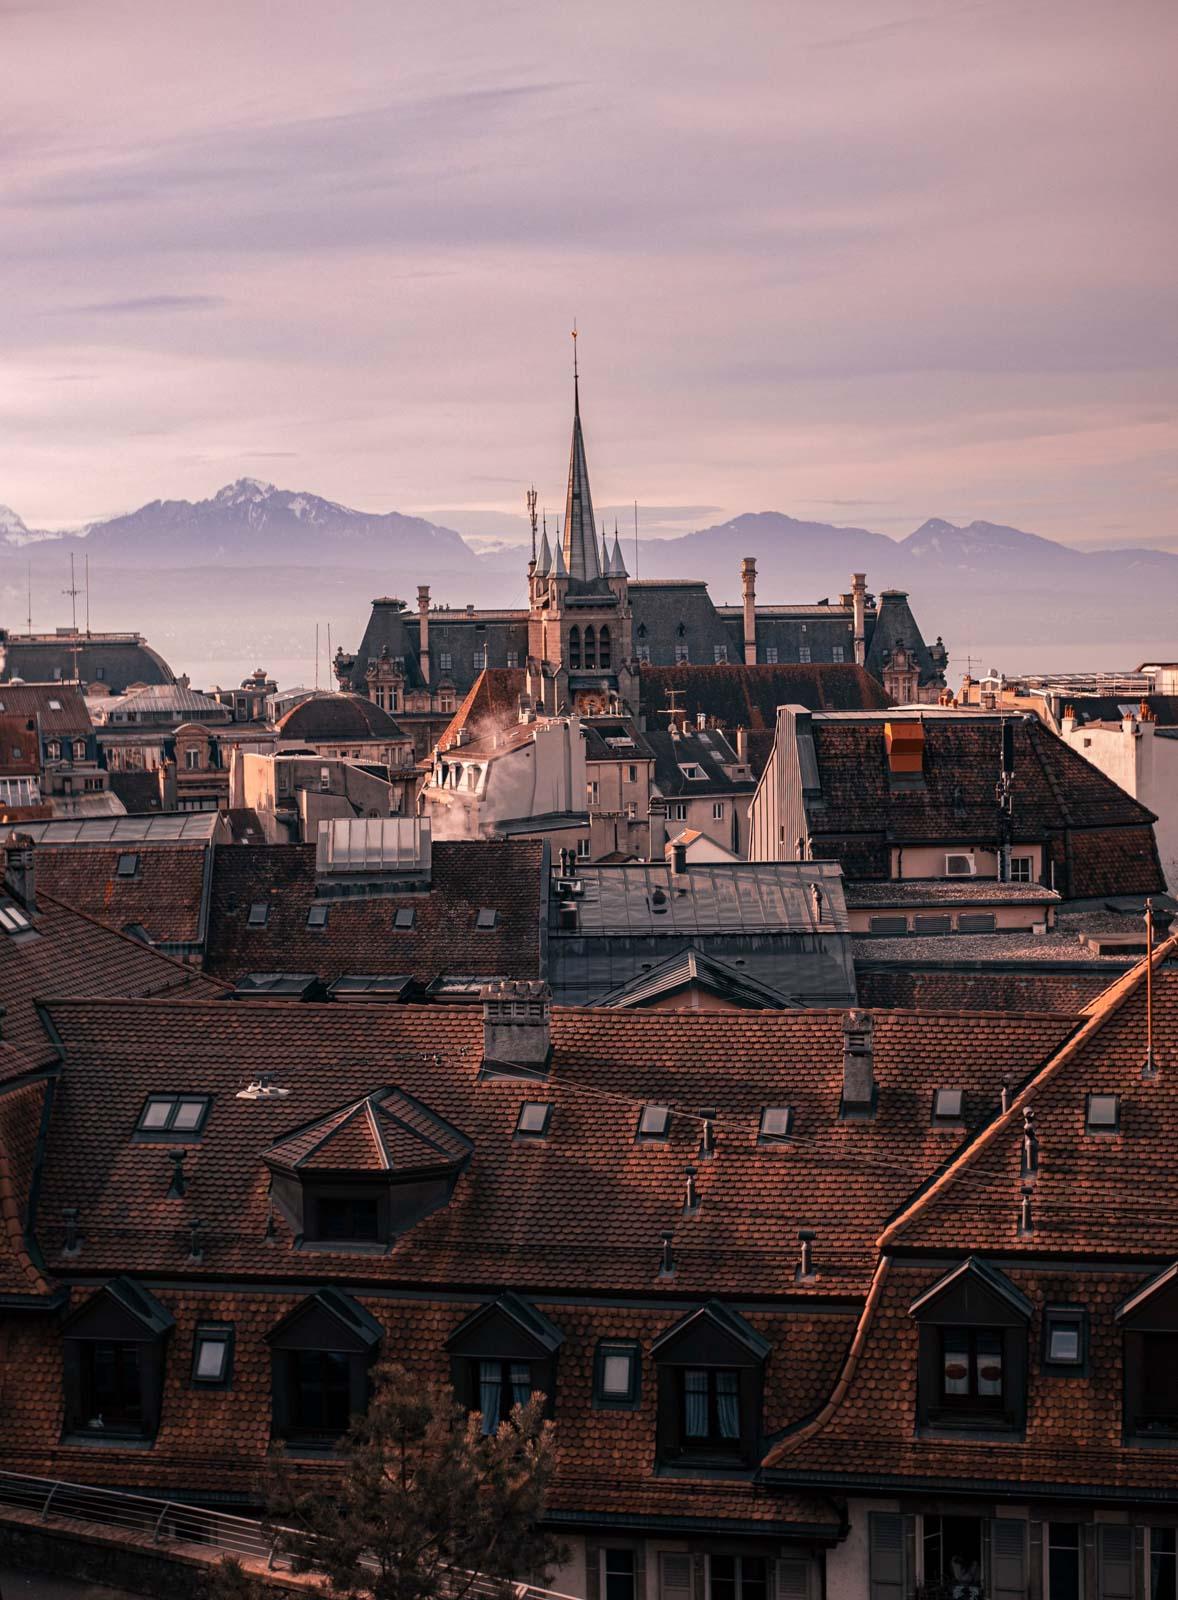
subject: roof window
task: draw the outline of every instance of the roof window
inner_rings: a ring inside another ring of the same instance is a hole
[[[1119,1111],[1119,1096],[1115,1094],[1094,1093],[1087,1096],[1086,1113],[1086,1125],[1088,1133],[1109,1134],[1118,1132],[1120,1128]]]
[[[17,934],[30,929],[31,925],[30,921],[23,911],[14,904],[10,902],[0,906],[0,924],[8,934]]]
[[[308,909],[307,922],[307,928],[323,928],[327,926],[329,906],[322,902],[313,902]]]
[[[497,910],[493,908],[480,908],[477,915],[476,927],[481,930],[487,930],[494,929],[497,924]]]
[[[639,1117],[636,1138],[641,1142],[662,1141],[668,1139],[671,1116],[670,1109],[665,1105],[649,1104],[643,1107]]]
[[[208,1114],[211,1102],[210,1097],[206,1095],[153,1094],[147,1098],[136,1126],[136,1134],[150,1138],[195,1139],[199,1137]]]
[[[1063,1369],[1075,1369],[1083,1366],[1085,1359],[1086,1314],[1082,1307],[1047,1306],[1044,1313],[1043,1361],[1046,1366]]]
[[[941,1124],[960,1121],[963,1115],[963,1091],[959,1088],[937,1088],[934,1094],[932,1117],[934,1124]]]
[[[594,1390],[594,1405],[599,1408],[632,1409],[637,1406],[639,1397],[641,1362],[640,1345],[635,1341],[603,1340],[598,1344],[595,1355]]]
[[[228,1385],[231,1373],[234,1332],[233,1325],[201,1323],[197,1325],[194,1338],[192,1374],[192,1382],[198,1385],[212,1387],[224,1387]]]
[[[248,927],[263,927],[267,925],[269,908],[268,901],[256,901],[251,903],[248,914],[247,923]]]
[[[48,700],[48,706],[51,711],[62,711],[62,702],[54,697]]]
[[[516,1128],[516,1135],[532,1138],[542,1138],[547,1132],[550,1124],[552,1107],[550,1102],[524,1102],[520,1108]]]
[[[788,1106],[767,1106],[762,1109],[758,1135],[758,1143],[778,1143],[787,1140],[792,1130],[793,1109]]]
[[[393,927],[398,930],[408,930],[414,928],[416,911],[414,907],[399,907],[395,909]]]
[[[135,877],[139,867],[139,855],[135,853],[119,853],[116,868],[116,877],[127,879]]]

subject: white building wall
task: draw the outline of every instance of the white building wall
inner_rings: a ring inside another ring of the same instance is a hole
[[[1075,724],[1071,718],[1064,718],[1061,728],[1062,737],[1080,754],[1156,815],[1155,835],[1168,890],[1178,894],[1178,738],[1158,731],[1156,724],[1128,716],[1119,724]]]
[[[826,1553],[826,1573],[825,1600],[865,1600],[869,1593],[869,1545],[868,1538],[869,1516],[870,1511],[896,1512],[900,1509],[898,1500],[872,1500],[851,1498],[847,1505],[848,1532],[845,1538]]]

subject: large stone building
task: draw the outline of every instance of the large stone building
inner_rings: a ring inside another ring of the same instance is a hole
[[[527,570],[528,608],[517,610],[431,608],[429,586],[419,587],[416,614],[397,598],[377,598],[356,653],[337,652],[334,665],[341,687],[371,696],[410,728],[420,724],[419,754],[431,728],[440,729],[484,668],[520,668],[527,674],[527,694],[539,712],[597,714],[623,708],[639,714],[642,666],[708,665],[859,664],[878,680],[893,700],[936,702],[945,686],[946,650],[941,641],[926,645],[902,590],[869,594],[865,573],[853,574],[851,589],[832,603],[758,606],[755,560],[742,560],[742,606],[717,607],[702,579],[638,580],[629,576],[618,540],[597,535],[579,403],[579,385],[575,385],[573,428],[563,537],[552,549],[545,529]]]

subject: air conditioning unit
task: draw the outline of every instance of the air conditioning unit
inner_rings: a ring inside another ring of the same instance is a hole
[[[976,875],[976,861],[972,854],[959,853],[957,854],[947,854],[945,860],[945,872],[947,877],[971,877]]]

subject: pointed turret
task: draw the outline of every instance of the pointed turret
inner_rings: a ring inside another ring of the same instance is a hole
[[[568,575],[562,546],[558,545],[555,551],[555,557],[552,572],[552,576],[558,579],[566,579]]]
[[[579,408],[579,375],[574,371],[574,415],[563,540],[564,563],[570,579],[593,580],[602,576]]]
[[[620,545],[619,536],[615,528],[615,534],[613,550],[609,563],[608,576],[613,577],[627,577],[628,573],[624,561]]]
[[[538,577],[547,577],[552,563],[552,555],[545,526],[542,536],[535,570]]]

